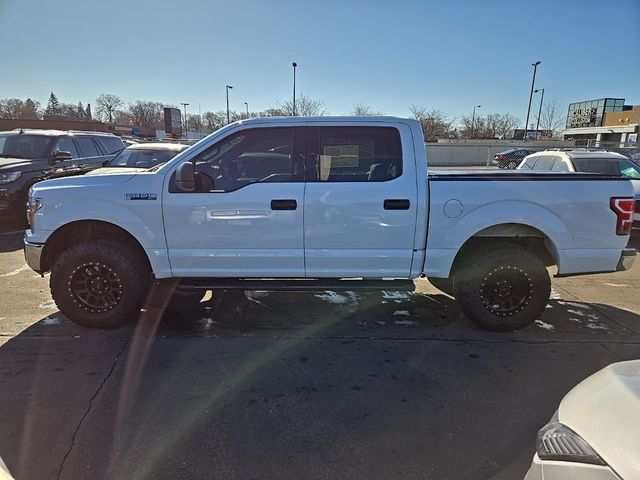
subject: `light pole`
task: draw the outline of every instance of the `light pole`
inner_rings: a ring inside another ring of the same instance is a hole
[[[297,64],[296,62],[292,62],[293,72],[293,99],[292,108],[293,116],[296,116],[296,92],[295,94],[296,88],[296,72]]]
[[[185,121],[185,138],[188,138],[188,123],[187,110],[187,106],[191,104],[187,103],[181,103],[184,109]]]
[[[527,114],[525,125],[524,140],[526,141],[527,137],[528,129],[527,131],[530,112],[532,98],[534,90],[535,80],[537,68],[541,63],[539,60],[534,63],[532,63],[533,69],[532,85],[531,86],[530,95]]]
[[[474,106],[473,111],[472,117],[471,132],[471,137],[472,139],[474,134],[475,116],[475,112],[476,108],[481,108],[481,105],[476,105],[478,106]]]
[[[542,89],[537,89],[533,92],[535,93],[542,92],[540,102],[538,115],[536,127],[536,132],[538,131],[540,122],[541,111],[543,103],[544,93],[545,88],[540,88]]]
[[[227,120],[227,124],[231,123],[230,122],[229,99],[229,90],[234,88],[230,85],[226,85],[226,108]]]
[[[246,117],[249,118],[249,113],[248,102],[244,102],[246,109]]]

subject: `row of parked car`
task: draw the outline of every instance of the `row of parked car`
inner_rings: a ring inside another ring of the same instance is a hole
[[[164,142],[150,142],[136,143],[124,140],[114,134],[97,132],[26,129],[17,129],[9,132],[0,132],[0,220],[15,223],[23,223],[25,218],[25,207],[29,190],[34,183],[45,179],[84,174],[88,172],[105,172],[104,168],[110,169],[123,167],[148,168],[167,161],[189,146],[184,144]]]

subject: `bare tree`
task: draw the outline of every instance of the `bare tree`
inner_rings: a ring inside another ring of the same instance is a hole
[[[564,127],[566,118],[561,112],[561,108],[558,104],[557,99],[553,99],[545,103],[544,102],[539,124],[540,129],[550,132],[551,137],[555,137],[559,135],[560,130]]]
[[[374,111],[373,108],[364,104],[358,103],[354,105],[351,115],[358,116],[369,116],[382,115],[382,113]]]
[[[505,113],[507,114],[502,114],[497,118],[495,136],[497,138],[503,139],[508,138],[512,138],[515,128],[520,124],[520,120],[516,117],[509,113]]]
[[[460,133],[463,138],[507,138],[512,136],[514,129],[518,124],[520,120],[508,113],[505,114],[493,113],[484,117],[480,115],[474,116],[463,116],[460,123]]]
[[[487,124],[487,119],[480,115],[474,116],[462,116],[460,122],[460,135],[464,138],[480,138],[484,137],[488,129]]]
[[[214,112],[208,111],[203,114],[203,124],[206,130],[212,132],[220,128],[226,124],[226,112]]]
[[[295,112],[297,116],[321,116],[325,114],[326,110],[323,102],[304,95],[296,98],[296,107]],[[276,105],[267,111],[276,111],[284,116],[293,116],[293,103],[291,99],[283,102],[278,102]],[[264,115],[267,116],[274,116],[272,115]]]
[[[7,99],[0,99],[0,118],[7,119],[40,119],[40,106],[38,102],[35,102],[29,98],[25,101],[15,98],[11,98]]]
[[[123,102],[117,95],[111,94],[106,94],[102,93],[96,100],[96,113],[99,119],[109,123],[113,123],[113,119],[116,111],[125,104]]]
[[[164,105],[157,102],[137,100],[136,102],[129,104],[127,113],[131,116],[131,121],[134,125],[152,128],[162,128],[164,121]]]
[[[453,122],[444,112],[434,109],[429,110],[425,107],[419,107],[412,104],[409,109],[415,119],[419,121],[422,127],[424,137],[426,141],[433,141],[439,138],[448,138],[453,134],[452,127]]]

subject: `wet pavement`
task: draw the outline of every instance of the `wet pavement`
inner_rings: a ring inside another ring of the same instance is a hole
[[[48,292],[48,281],[25,267],[20,248],[20,234],[2,233],[0,243],[0,455],[17,479],[73,478],[262,479],[299,478],[323,479],[358,478],[518,479],[524,476],[534,452],[536,431],[551,417],[562,397],[578,382],[611,362],[640,357],[640,300],[634,295],[640,285],[638,266],[630,272],[553,280],[553,298],[540,320],[526,329],[511,333],[480,332],[464,317],[452,299],[420,280],[416,294],[403,292],[290,294],[256,292],[207,298],[188,314],[164,318],[152,305],[140,324],[109,332],[83,329],[63,318]]]

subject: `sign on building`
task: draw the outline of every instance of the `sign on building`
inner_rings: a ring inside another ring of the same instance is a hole
[[[164,108],[164,117],[165,131],[167,135],[178,136],[182,136],[182,130],[181,113],[180,109],[176,108]]]

